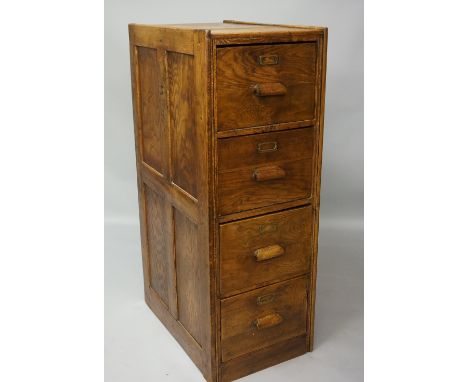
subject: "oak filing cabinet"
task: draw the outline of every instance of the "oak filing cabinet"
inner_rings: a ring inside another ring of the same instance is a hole
[[[327,39],[327,29],[320,27],[287,26],[226,21],[222,23],[150,26],[133,24],[129,25],[137,169],[146,303],[181,345],[208,381],[230,381],[300,355],[312,349],[316,275]]]

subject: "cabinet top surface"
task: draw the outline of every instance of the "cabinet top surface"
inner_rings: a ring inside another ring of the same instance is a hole
[[[205,30],[209,31],[214,35],[246,34],[265,33],[301,33],[314,31],[319,32],[325,31],[326,27],[310,26],[283,25],[275,24],[266,24],[254,23],[230,20],[224,20],[223,22],[215,23],[198,23],[174,24],[144,25],[149,27],[173,29],[194,30]]]

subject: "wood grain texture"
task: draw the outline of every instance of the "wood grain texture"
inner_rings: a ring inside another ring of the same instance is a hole
[[[157,25],[129,25],[137,173],[145,292],[145,299],[150,308],[175,337],[209,382],[229,381],[299,355],[312,348],[313,337],[323,125],[327,30],[320,27],[265,25],[232,21],[223,23]]]
[[[315,67],[317,43],[302,43],[300,44],[282,44],[260,45],[251,45],[235,47],[227,47],[219,48],[217,56],[217,90],[224,86],[240,87],[254,83],[271,83],[280,82],[287,86],[299,83],[307,83],[314,84],[315,80]],[[276,64],[271,63],[265,64],[265,58],[274,56],[278,59]],[[259,62],[263,58],[263,63]]]
[[[315,122],[312,120],[306,120],[302,121],[297,121],[275,124],[259,126],[255,126],[246,128],[226,130],[217,132],[217,138],[226,138],[254,134],[258,134],[276,131],[286,130],[290,130],[305,127],[311,126],[315,126]]]
[[[282,32],[289,32],[297,30],[297,27],[284,26],[280,25],[272,26],[274,25],[265,25],[249,23],[242,23],[234,21],[222,21],[224,22],[206,23],[196,23],[174,24],[166,24],[158,25],[158,27],[165,28],[170,28],[176,30],[208,31],[232,34],[233,33],[251,33],[252,31],[255,33],[268,32],[272,30]],[[309,29],[305,27],[301,27],[302,31],[308,31]]]
[[[214,45],[218,48],[229,46],[251,45],[285,43],[314,42],[321,38],[323,31],[312,30],[304,31],[297,31],[294,33],[290,30],[286,32],[284,31],[277,31],[273,33],[266,32],[252,33],[246,33],[242,30],[231,33],[227,37],[225,32],[215,30],[210,32]]]
[[[286,202],[280,203],[275,204],[251,210],[248,210],[230,214],[217,217],[217,221],[221,224],[240,220],[257,216],[262,216],[266,214],[288,209],[295,208],[311,204],[311,198],[304,198],[302,199],[294,200]]]
[[[296,44],[258,45],[220,48],[217,55],[216,79],[217,83],[217,103],[223,107],[218,107],[218,116],[217,123],[219,131],[253,126],[304,120],[314,119],[315,93],[315,81],[316,43]],[[262,58],[276,58],[277,64],[262,64]]]
[[[276,284],[236,296],[221,300],[221,330],[222,358],[224,362],[249,352],[257,350],[296,336],[306,333],[307,281],[306,277]],[[274,294],[275,298],[267,304],[259,304],[258,299],[267,294]]]
[[[293,25],[283,24],[261,23],[257,22],[251,22],[236,20],[223,20],[223,24],[230,25],[246,26],[250,26],[265,27],[265,26],[272,27],[278,27],[291,29],[296,30],[317,31],[323,33],[328,28],[319,26]]]
[[[306,335],[303,336],[295,337],[242,356],[236,358],[225,363],[221,364],[220,373],[220,381],[225,382],[232,381],[247,375],[299,356],[306,352]]]
[[[184,54],[189,54],[193,55],[194,51],[194,36],[193,31],[180,29],[167,28],[163,26],[149,25],[143,25],[129,24],[129,28],[133,34],[133,45],[150,48],[158,48],[164,51],[178,52]]]
[[[194,56],[172,52],[168,52],[167,56],[167,60],[169,91],[169,106],[171,126],[172,141],[172,181],[196,199],[198,197],[199,169],[199,165],[200,161],[198,152],[199,148],[197,144],[194,103],[195,90],[194,85]]]
[[[178,209],[182,211],[194,222],[198,223],[200,219],[199,212],[199,204],[187,193],[176,185],[172,183],[167,179],[165,179],[157,172],[145,163],[142,163],[141,168],[141,175],[143,182],[158,192],[164,194],[167,200]]]
[[[197,342],[201,343],[201,333],[202,327],[198,324],[201,317],[201,313],[203,294],[203,290],[198,282],[202,276],[201,264],[198,260],[198,237],[197,226],[187,218],[180,212],[176,210],[174,214],[176,240],[175,241],[175,247],[177,270],[177,290],[178,302],[179,320]]]
[[[218,94],[217,102],[224,106],[218,109],[218,131],[288,122],[298,120],[309,120],[314,119],[313,105],[314,101],[314,92],[310,87],[305,84],[293,84],[287,87],[287,94],[280,97],[257,97],[254,93],[255,83],[250,86],[241,88],[234,88],[230,87],[222,90]]]
[[[220,288],[221,296],[227,296],[241,292],[273,282],[307,273],[310,266],[312,224],[310,218],[311,206],[275,213],[225,224],[220,226],[220,275],[221,279]],[[258,262],[254,252],[259,249],[278,244],[284,251],[284,255],[265,261]]]
[[[282,246],[278,244],[273,244],[275,245],[270,245],[265,247],[259,248],[254,251],[254,255],[257,262],[261,262],[273,259],[284,255],[285,251],[283,247]]]
[[[328,29],[325,27],[323,37],[320,42],[321,59],[319,62],[319,77],[321,82],[320,91],[320,101],[317,105],[318,110],[317,112],[320,116],[319,123],[318,138],[316,142],[315,151],[316,163],[314,177],[316,179],[313,190],[315,204],[313,214],[313,255],[311,271],[309,302],[309,311],[308,315],[309,319],[308,325],[309,327],[307,341],[307,350],[312,352],[314,339],[315,304],[316,294],[317,270],[318,246],[319,223],[320,201],[321,174],[322,164],[323,137],[324,131],[325,101],[326,76],[327,60]]]
[[[220,36],[224,36],[229,37],[241,35],[254,35],[254,36],[258,34],[269,35],[277,33],[280,34],[291,33],[291,29],[287,27],[273,26],[245,25],[242,27],[229,25],[228,27],[221,28],[215,29],[212,31],[215,35]]]
[[[253,86],[254,93],[255,95],[260,97],[275,96],[281,96],[286,94],[287,93],[287,89],[285,85],[279,82],[275,83],[257,83],[257,84]]]
[[[254,181],[259,182],[265,182],[275,180],[284,179],[286,176],[286,170],[282,167],[278,165],[269,165],[267,166],[261,166],[254,169],[252,177]]]
[[[155,49],[140,47],[138,48],[139,62],[139,73],[142,105],[141,110],[142,148],[143,160],[150,166],[164,176],[168,176],[168,133],[169,135],[168,126],[165,90],[163,79],[164,70],[163,66],[164,54]]]
[[[145,185],[146,207],[147,211],[146,222],[148,233],[148,247],[150,271],[150,286],[159,296],[164,303],[169,307],[169,298],[175,287],[174,285],[172,264],[173,262],[173,248],[171,227],[166,224],[172,219],[170,214],[172,213],[170,205],[163,196],[156,193]],[[176,300],[171,301],[172,313],[177,318],[177,311]],[[175,298],[175,294],[171,297]]]
[[[130,25],[129,29],[132,64],[132,84],[134,107],[135,136],[143,260],[145,280],[145,299],[151,309],[174,336],[201,371],[208,381],[217,380],[218,369],[213,344],[215,340],[211,317],[213,302],[210,286],[211,281],[210,250],[210,200],[213,194],[209,187],[208,161],[209,131],[211,124],[209,109],[208,61],[209,54],[207,33],[179,32],[173,34],[166,28]],[[143,160],[144,137],[142,120],[145,112],[152,114],[152,126],[148,127],[148,135],[156,141],[154,129],[161,129],[162,119],[156,117],[164,112],[167,127],[158,143],[164,148],[153,150],[156,155],[164,155],[164,162],[167,169],[163,174]],[[151,264],[151,258],[162,259],[160,252],[165,252],[172,261],[167,265],[170,271],[164,275],[161,268]],[[139,59],[138,51],[142,48],[151,50],[143,60]],[[180,106],[176,111],[170,108],[172,94],[174,106]],[[155,194],[165,202],[156,201]],[[149,198],[145,197],[148,190],[152,193]],[[174,174],[180,185],[173,182]],[[199,194],[198,200],[190,192]],[[147,86],[151,91],[141,92]],[[151,73],[142,78],[141,73]],[[204,160],[199,159],[199,155],[204,155]],[[185,271],[189,268],[194,274]],[[187,96],[187,89],[192,93]],[[158,294],[152,286],[159,290]]]
[[[284,321],[283,316],[277,313],[269,313],[269,314],[259,317],[254,321],[254,324],[258,330],[260,330],[270,328],[279,325]],[[258,302],[259,297],[258,299],[257,297],[257,305],[259,305]]]
[[[232,171],[220,173],[218,179],[218,210],[220,215],[225,215],[256,208],[303,198],[307,198],[311,195],[312,175],[312,159],[303,159],[305,160],[287,161],[276,163],[286,175],[271,180],[257,181],[254,177],[255,171],[262,168],[261,166],[255,167],[249,167],[238,169]]]
[[[245,167],[254,166],[259,166],[282,161],[311,158],[314,145],[314,128],[305,128],[292,131],[266,133],[232,138],[220,139],[218,145],[218,151],[219,171],[223,172],[229,170]]]
[[[206,380],[218,381],[218,365],[216,347],[217,322],[215,318],[216,300],[216,276],[214,264],[215,260],[215,233],[214,205],[213,201],[215,197],[214,189],[213,170],[215,158],[212,152],[212,104],[210,75],[211,61],[211,45],[209,37],[209,31],[204,30],[194,32],[194,49],[196,53],[194,57],[194,84],[195,94],[194,98],[195,128],[195,138],[198,151],[198,166],[199,172],[198,176],[199,192],[197,205],[199,206],[200,217],[198,225],[198,255],[197,260],[200,264],[201,276],[197,282],[202,293],[199,325],[203,327],[201,333],[201,341],[204,352],[204,364],[202,370]]]

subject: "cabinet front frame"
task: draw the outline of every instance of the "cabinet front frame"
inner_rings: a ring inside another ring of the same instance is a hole
[[[221,35],[211,32],[211,73],[210,84],[212,104],[211,116],[212,155],[214,173],[212,186],[214,230],[212,247],[215,251],[214,262],[217,299],[214,308],[214,313],[216,324],[216,360],[218,367],[218,380],[222,379],[221,371],[223,364],[221,358],[221,304],[220,281],[220,234],[220,224],[274,212],[294,207],[311,205],[312,237],[311,269],[308,275],[307,292],[307,320],[306,351],[311,351],[313,346],[317,267],[318,240],[322,155],[323,133],[325,105],[325,97],[327,50],[328,33],[326,28],[322,29],[311,28],[308,32],[272,33],[257,34],[249,36],[232,34],[228,36]],[[297,121],[281,124],[265,126],[259,126],[238,131],[222,132],[217,131],[216,64],[216,52],[218,47],[229,45],[251,45],[285,43],[290,42],[316,42],[318,47],[316,63],[316,96],[315,113],[316,119],[312,121]],[[239,135],[261,133],[271,131],[286,130],[309,126],[315,127],[312,169],[312,192],[310,197],[296,201],[245,211],[222,217],[218,216],[218,162],[218,139]]]

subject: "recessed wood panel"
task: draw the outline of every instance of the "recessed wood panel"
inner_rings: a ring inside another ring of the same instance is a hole
[[[164,197],[152,191],[149,187],[145,187],[146,203],[146,209],[147,213],[146,220],[146,225],[148,233],[148,250],[150,270],[150,286],[167,306],[169,305],[169,292],[170,262],[172,258],[172,244],[168,235],[167,224],[171,221],[170,210],[170,206],[164,198]]]
[[[175,209],[174,211],[176,260],[177,268],[177,289],[179,320],[186,329],[199,344],[201,344],[201,326],[203,299],[202,269],[203,263],[201,259],[201,255],[198,251],[198,227],[179,211]]]
[[[172,140],[172,172],[173,182],[195,198],[198,198],[198,188],[199,166],[198,167],[199,148],[197,144],[196,124],[195,120],[196,116],[194,101],[194,60],[193,56],[179,53],[168,52],[167,57],[168,76],[170,115]]]
[[[138,57],[139,81],[141,96],[141,130],[142,150],[143,160],[162,175],[167,176],[168,172],[169,136],[166,101],[166,89],[164,83],[164,51],[150,48],[138,47]]]

